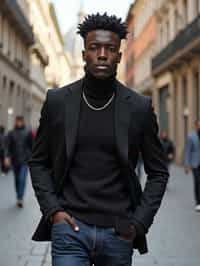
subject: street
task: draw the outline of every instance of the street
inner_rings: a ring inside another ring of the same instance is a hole
[[[161,266],[200,266],[200,213],[194,212],[193,187],[192,175],[185,175],[182,168],[173,166],[171,173],[171,178],[160,210],[148,235],[149,251],[147,255],[139,256],[136,250],[134,257],[133,265],[138,266],[150,266],[154,265]],[[26,192],[24,209],[17,209],[15,206],[15,196],[13,178],[12,174],[5,176],[0,176],[0,193],[1,197],[0,204],[0,219],[1,223],[0,230],[0,237],[1,241],[0,248],[0,266],[50,266],[50,246],[46,243],[39,244],[31,241],[31,235],[36,226],[40,216],[39,208],[34,197],[30,182],[28,179],[28,188]]]

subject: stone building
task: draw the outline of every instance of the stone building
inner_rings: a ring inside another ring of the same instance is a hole
[[[31,54],[31,81],[32,103],[32,108],[31,125],[35,128],[37,127],[39,120],[41,107],[45,98],[46,93],[47,89],[49,89],[62,86],[70,82],[70,73],[71,71],[68,59],[64,51],[64,44],[62,36],[59,27],[55,11],[53,4],[49,4],[47,0],[36,0],[38,1],[27,0],[30,7],[30,20],[33,28],[35,43],[31,48],[30,52]]]
[[[23,113],[27,123],[30,123],[31,117],[31,103],[30,80],[30,57],[29,48],[34,44],[34,38],[31,25],[29,21],[29,7],[25,0],[16,1],[18,0],[1,0],[0,3],[0,124],[3,124],[8,130],[12,127],[15,116]]]
[[[81,5],[81,6],[78,13],[77,20],[77,24],[76,24],[69,29],[64,36],[64,44],[65,52],[69,60],[71,69],[71,80],[74,81],[81,78],[84,74],[84,70],[83,69],[84,63],[82,57],[82,51],[84,48],[82,37],[78,34],[77,33],[77,27],[79,23],[81,23],[86,15],[83,5]]]
[[[177,162],[182,163],[183,161],[185,145],[188,133],[193,129],[194,121],[200,117],[200,0],[157,0],[156,13],[155,12],[158,31],[156,42],[156,54],[152,61],[152,71],[154,78],[155,87],[153,91],[154,105],[159,118],[160,128],[167,131],[176,145],[176,158]]]
[[[16,115],[23,114],[27,124],[30,124],[35,129],[38,125],[41,107],[45,98],[47,89],[63,86],[71,81],[71,68],[69,60],[64,50],[64,44],[57,20],[53,4],[45,0],[38,0],[34,1],[28,0],[2,0],[0,3],[0,124],[4,125],[6,129],[11,129]]]
[[[121,64],[120,69],[123,74],[123,76],[121,73],[122,79],[126,85],[130,88],[133,88],[134,86],[134,52],[133,48],[134,32],[134,25],[133,8],[133,4],[132,4],[129,9],[126,17],[126,21],[128,32],[126,41],[122,44],[123,46],[123,55]]]
[[[151,73],[151,60],[155,52],[156,30],[156,22],[155,15],[156,1],[148,0],[136,0],[130,7],[127,18],[128,29],[130,35],[128,40],[126,52],[127,72],[127,84],[133,88],[140,93],[152,96],[153,86],[154,86],[153,79]]]

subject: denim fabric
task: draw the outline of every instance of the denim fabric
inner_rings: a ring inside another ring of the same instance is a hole
[[[125,240],[115,233],[115,230],[112,228],[104,228],[86,224],[75,218],[76,223],[79,227],[79,231],[75,232],[70,225],[66,223],[54,224],[52,228],[52,266],[89,266],[93,265],[98,266],[131,266],[132,261],[133,247],[133,242],[130,240]]]
[[[22,200],[23,199],[26,185],[26,179],[28,171],[28,166],[26,165],[22,165],[18,166],[15,166],[13,167],[15,179],[15,186],[17,197],[18,200]]]

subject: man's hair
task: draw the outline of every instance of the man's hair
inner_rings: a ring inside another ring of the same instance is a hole
[[[17,117],[16,115],[16,120],[22,120],[23,121],[24,120],[24,116],[20,115],[18,115]]]
[[[101,29],[103,30],[107,30],[115,33],[119,36],[120,40],[123,39],[125,39],[127,34],[127,27],[125,23],[124,22],[123,23],[121,18],[118,18],[114,15],[108,16],[106,12],[102,15],[99,14],[99,13],[86,16],[83,22],[78,25],[78,29],[77,33],[78,33],[85,39],[88,33],[89,32],[95,30]]]

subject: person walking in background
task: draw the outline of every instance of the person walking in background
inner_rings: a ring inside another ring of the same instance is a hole
[[[158,135],[158,127],[150,98],[142,96],[123,85],[116,78],[117,66],[121,59],[120,46],[121,40],[125,38],[127,33],[126,25],[116,16],[101,15],[99,13],[87,16],[79,26],[78,30],[84,41],[83,59],[85,63],[85,75],[82,79],[64,87],[48,91],[46,100],[42,109],[40,123],[34,144],[32,157],[29,163],[33,187],[43,215],[32,239],[39,241],[52,240],[52,258],[53,266],[78,266],[82,265],[131,266],[133,248],[138,249],[142,254],[147,252],[146,235],[160,206],[165,191],[168,178],[168,173],[165,163],[163,151]],[[146,186],[143,193],[135,171],[139,152],[141,152],[147,176]]]
[[[195,208],[196,211],[200,211],[200,120],[195,121],[195,125],[196,129],[190,134],[189,134],[186,148],[185,159],[185,172],[188,173],[191,171],[192,171],[194,180],[194,193],[196,205]]]
[[[5,150],[5,130],[3,126],[0,126],[0,175],[3,169],[4,156]]]
[[[173,142],[170,140],[166,131],[161,131],[160,138],[161,142],[163,146],[164,151],[166,159],[166,164],[167,162],[168,169],[170,169],[170,166],[173,160],[174,160],[175,150]]]
[[[24,118],[23,116],[17,116],[15,122],[15,128],[7,134],[7,141],[6,156],[4,161],[5,165],[7,165],[12,164],[13,172],[14,170],[15,185],[17,201],[17,206],[20,208],[24,207],[23,206],[23,199],[26,186],[26,179],[28,171],[28,160],[30,159],[32,148],[32,133],[30,129],[25,125]]]

